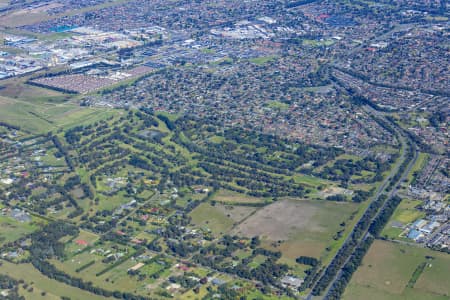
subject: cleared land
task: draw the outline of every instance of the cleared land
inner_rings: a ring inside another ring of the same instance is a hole
[[[248,237],[261,236],[263,240],[267,245],[275,250],[280,250],[286,258],[294,259],[300,255],[304,255],[319,258],[322,256],[329,242],[333,240],[334,234],[341,229],[340,223],[346,221],[350,215],[355,209],[357,205],[350,203],[338,203],[322,201],[298,200],[288,199],[278,201],[259,210],[235,228],[232,233]]]
[[[42,77],[31,81],[31,82],[45,87],[72,92],[81,93],[87,93],[113,85],[122,81],[134,79],[152,71],[154,69],[144,66],[140,66],[132,69],[114,73],[109,76],[95,76],[80,74],[72,74],[48,77]]]
[[[41,133],[53,130],[57,127],[62,127],[66,128],[86,123],[91,123],[117,113],[117,111],[105,109],[82,108],[76,105],[70,104],[39,103],[37,104],[30,101],[22,101],[6,97],[0,96],[0,120],[9,124],[21,127],[21,129],[34,133]]]
[[[365,257],[361,266],[353,276],[351,281],[344,294],[343,299],[447,299],[450,295],[450,279],[447,272],[450,268],[450,257],[446,254],[427,249],[419,248],[383,241],[376,240]],[[419,265],[424,262],[428,263],[412,289],[406,287],[414,272]],[[426,259],[426,256],[430,256],[435,259]]]

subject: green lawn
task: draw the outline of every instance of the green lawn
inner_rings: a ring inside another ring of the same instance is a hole
[[[435,257],[424,269],[421,275],[414,286],[414,288],[423,291],[445,295],[450,297],[450,281],[449,277],[450,263],[450,255],[441,254],[437,255],[432,254],[433,252],[429,251],[431,255]]]
[[[101,194],[98,194],[100,200],[98,208],[98,210],[112,210],[117,208],[121,205],[129,202],[133,199],[124,197],[125,193],[126,192],[120,191],[117,195],[111,196],[105,196]]]
[[[63,262],[54,259],[50,262],[56,266],[56,267],[73,276],[82,278],[87,281],[92,281],[97,286],[110,290],[117,290],[133,292],[144,284],[144,282],[139,282],[127,274],[128,269],[135,265],[137,262],[133,260],[129,259],[123,262],[110,270],[99,276],[96,275],[111,265],[113,263],[103,263],[102,261],[106,256],[98,253],[90,253],[94,249],[101,249],[108,251],[117,252],[113,250],[114,243],[107,243],[102,245],[96,245],[89,250],[74,256]],[[80,272],[75,272],[81,267],[92,261],[96,262]],[[132,248],[126,247],[128,250],[124,249],[119,252],[134,251]]]

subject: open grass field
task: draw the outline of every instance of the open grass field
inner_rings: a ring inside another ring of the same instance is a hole
[[[422,201],[418,200],[403,199],[392,217],[392,221],[393,220],[406,224],[413,222],[418,218],[422,217],[426,214],[417,210],[416,207],[422,203]]]
[[[86,125],[101,120],[105,119],[112,116],[119,115],[121,112],[112,109],[90,108],[85,108],[77,106],[67,106],[68,109],[62,113],[57,114],[53,119],[57,126],[63,128],[69,128],[75,126],[82,125]]]
[[[0,246],[16,240],[33,232],[39,228],[39,226],[36,222],[38,221],[33,217],[32,221],[28,223],[22,223],[8,216],[0,216]]]
[[[0,93],[2,96],[14,99],[18,99],[29,102],[34,103],[43,103],[47,102],[56,103],[61,103],[67,101],[72,96],[57,91],[26,84],[24,83],[25,79],[23,78],[13,78],[15,79],[10,79],[0,85],[2,88]]]
[[[430,264],[425,267],[421,275],[414,286],[414,288],[419,290],[424,291],[435,294],[439,294],[444,295],[450,298],[450,280],[449,276],[450,264],[450,258],[448,254],[431,254],[431,251],[427,251],[436,258],[430,262]]]
[[[398,239],[398,236],[403,230],[399,228],[393,228],[392,226],[393,222],[399,222],[405,225],[413,222],[419,218],[424,217],[425,213],[416,209],[416,206],[422,203],[422,201],[418,200],[404,199],[399,205],[392,216],[390,220],[382,231],[381,235],[391,239]]]
[[[61,299],[62,296],[68,297],[73,300],[81,300],[90,299],[95,300],[108,299],[103,297],[72,287],[46,277],[38,271],[30,264],[13,264],[2,260],[2,265],[0,268],[0,273],[8,275],[18,280],[22,279],[29,284],[34,283],[31,285],[35,290],[31,293],[21,289],[21,294],[27,299]],[[44,291],[46,293],[45,298],[39,294]]]
[[[450,255],[422,248],[421,248],[377,240],[373,244],[363,261],[362,265],[353,276],[351,281],[344,294],[343,299],[449,299],[450,293],[450,278],[447,273],[450,268]],[[417,267],[424,262],[429,263],[417,280],[412,289],[406,287]],[[424,256],[431,256],[435,259],[427,260]]]
[[[250,204],[257,203],[263,203],[267,201],[265,200],[267,199],[254,197],[228,190],[220,189],[212,198],[212,200],[223,203],[227,204],[242,203]]]
[[[4,80],[1,84],[0,95],[0,120],[9,124],[19,126],[24,130],[33,133],[44,133],[57,128],[68,128],[74,126],[94,122],[119,113],[111,109],[104,109],[81,107],[76,103],[70,101],[73,96],[59,92],[30,85],[25,84],[26,78]]]
[[[128,259],[101,275],[99,273],[111,265],[101,261],[106,257],[97,253],[91,253],[92,249],[91,249],[89,250],[74,256],[63,262],[54,259],[50,261],[59,269],[75,277],[79,277],[85,280],[93,282],[94,285],[110,290],[116,290],[136,292],[140,293],[145,292],[142,288],[145,282],[140,282],[136,280],[136,277],[130,277],[127,273],[128,269],[134,266],[137,262],[131,259]],[[113,244],[108,243],[102,246],[95,246],[93,249],[102,249],[106,251],[111,251]],[[91,263],[89,262],[95,261],[96,262],[81,270],[80,268]]]
[[[144,282],[139,282],[136,280],[129,277],[127,273],[128,269],[136,265],[136,261],[128,260],[101,276],[100,275],[99,280],[103,280],[110,290],[116,289],[124,291],[128,291],[135,292],[140,287],[144,286]]]
[[[301,255],[309,256],[320,258],[326,254],[325,248],[329,246],[330,240],[333,241],[333,237],[337,231],[342,229],[340,223],[345,222],[358,206],[352,203],[340,203],[321,201],[315,201],[295,199],[288,199],[278,201],[259,210],[235,228],[231,233],[250,237],[257,236],[261,236],[265,246],[277,251],[281,251],[284,257],[290,260],[294,260]]]
[[[222,210],[217,207],[211,205],[211,203],[202,203],[193,210],[190,214],[192,218],[192,223],[202,228],[209,229],[212,233],[217,235],[221,235],[225,234],[229,232],[233,225],[233,220],[225,214]]]
[[[35,102],[21,100],[5,97],[0,92],[0,120],[9,124],[21,127],[22,129],[32,133],[44,133],[59,128],[68,128],[77,125],[91,123],[118,113],[117,111],[105,109],[85,108],[79,106],[75,104],[65,103]]]
[[[374,288],[369,286],[355,285],[354,283],[350,283],[342,299],[345,300],[448,300],[449,298],[445,296],[428,293],[425,293],[416,289],[406,288],[401,295],[391,294],[385,291]]]
[[[243,221],[246,218],[252,214],[256,211],[256,207],[242,206],[232,206],[228,205],[216,204],[217,209],[227,216],[229,218],[236,224]]]
[[[112,196],[108,196],[100,195],[99,193],[99,197],[100,201],[98,207],[99,210],[113,210],[117,208],[121,205],[127,203],[131,201],[131,199],[129,198],[124,197],[125,192],[120,192],[116,195]]]
[[[0,119],[4,122],[12,125],[19,126],[24,130],[31,132],[44,132],[51,128],[52,124],[49,120],[37,116],[35,111],[38,109],[36,106],[25,102],[20,102],[4,97],[0,96]]]

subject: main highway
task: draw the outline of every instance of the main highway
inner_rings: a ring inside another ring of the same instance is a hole
[[[409,174],[417,159],[418,155],[418,151],[416,146],[404,132],[404,131],[392,122],[386,120],[384,114],[366,105],[364,109],[370,114],[378,117],[389,123],[397,134],[401,147],[401,155],[389,174],[383,181],[376,191],[375,195],[372,196],[371,201],[362,215],[361,220],[372,203],[378,200],[382,194],[386,194],[387,198],[371,219],[370,224],[377,217],[386,205],[387,202],[391,200],[394,195],[396,194],[401,183]],[[330,289],[339,278],[341,277],[343,268],[347,263],[355,250],[370,234],[368,231],[370,226],[368,226],[358,240],[356,245],[346,259],[334,276],[323,293],[324,295],[323,300],[328,298]],[[408,158],[406,154],[412,150],[413,156],[405,169],[395,183],[391,183],[398,171],[400,167]],[[318,279],[314,284],[311,291],[304,299],[311,300],[309,299],[321,298],[313,296],[312,291],[325,273],[328,267],[327,265],[322,271]],[[347,236],[343,244],[343,246],[350,242],[350,239],[355,230],[355,227]],[[338,251],[331,261],[332,263],[334,261],[339,251]],[[410,146],[414,149],[409,149]],[[390,190],[389,187],[393,187]]]

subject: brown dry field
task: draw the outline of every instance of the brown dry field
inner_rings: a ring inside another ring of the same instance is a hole
[[[313,221],[313,216],[317,213],[318,209],[317,207],[306,205],[301,201],[282,200],[261,209],[248,219],[241,224],[234,230],[236,234],[250,237],[257,236],[261,236],[271,241],[285,240],[288,239],[290,235],[300,230],[308,228],[308,230],[321,230]]]
[[[329,254],[325,249],[337,243],[333,238],[337,231],[342,230],[341,223],[348,220],[352,212],[356,210],[358,206],[353,203],[337,203],[329,201],[308,200],[300,199],[284,199],[264,207],[246,219],[232,230],[231,234],[241,235],[247,237],[260,236],[264,247],[274,251],[281,251],[285,258],[295,261],[295,258],[301,255],[314,257],[322,259],[326,258]]]
[[[7,27],[18,27],[35,23],[48,19],[49,15],[46,13],[45,9],[49,9],[52,7],[39,7],[41,8],[30,9],[32,10],[27,9],[23,9],[14,11],[0,16],[0,25]]]

